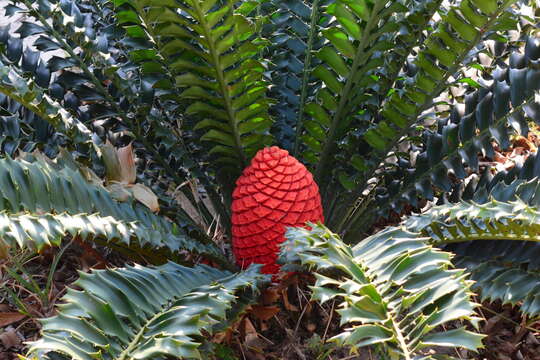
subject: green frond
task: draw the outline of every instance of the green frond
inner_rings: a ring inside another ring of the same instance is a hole
[[[500,174],[506,176],[496,176],[489,180],[481,181],[482,179],[464,191],[467,191],[465,200],[471,200],[476,203],[485,204],[493,199],[502,202],[508,202],[515,201],[519,199],[529,205],[536,207],[540,206],[540,182],[538,175],[534,175],[540,168],[536,169],[535,163],[540,159],[536,154],[530,154],[523,166],[516,166],[516,171],[508,172]]]
[[[315,98],[305,106],[305,112],[310,116],[302,125],[306,131],[302,138],[308,147],[303,155],[309,162],[316,163],[315,177],[324,190],[328,183],[329,166],[332,155],[336,152],[338,140],[342,138],[348,130],[355,114],[359,109],[351,106],[352,99],[364,96],[362,90],[376,82],[369,71],[383,64],[382,56],[389,46],[399,27],[396,14],[407,12],[407,7],[398,2],[392,4],[387,0],[364,1],[360,4],[348,1],[336,0],[325,7],[325,15],[336,20],[321,30],[321,35],[328,42],[314,54],[322,62],[313,69],[312,75],[324,85],[317,93]]]
[[[155,251],[163,247],[170,249],[188,249],[194,246],[185,237],[173,234],[167,234],[139,225],[135,222],[126,222],[118,221],[110,216],[104,217],[97,214],[83,214],[71,215],[66,213],[56,214],[51,213],[39,214],[25,213],[11,214],[4,211],[0,213],[0,254],[4,257],[8,255],[8,249],[17,246],[22,249],[30,249],[39,251],[51,246],[60,246],[65,236],[70,235],[85,241],[103,239],[105,243],[116,244],[122,247],[137,248],[150,247]]]
[[[536,207],[530,206],[518,199],[517,201],[503,202],[492,200],[484,204],[468,202],[438,206],[421,215],[413,216],[404,222],[405,227],[413,231],[421,231],[423,235],[430,237],[433,245],[455,244],[447,248],[457,254],[456,265],[465,267],[472,273],[471,278],[476,281],[472,288],[480,293],[483,300],[500,300],[504,304],[521,304],[520,311],[532,317],[540,316],[540,277],[538,257],[540,249],[540,212]]]
[[[147,105],[140,109],[149,113],[145,118],[149,126],[145,134],[156,147],[157,153],[148,155],[152,157],[163,157],[164,174],[152,174],[157,182],[162,182],[176,172],[175,181],[184,195],[198,211],[208,225],[214,221],[214,210],[218,215],[223,229],[229,229],[230,217],[228,206],[222,201],[213,171],[214,170],[203,164],[209,153],[198,147],[200,135],[195,135],[184,127],[187,107],[190,101],[180,99],[179,94],[185,90],[176,84],[175,75],[175,59],[179,54],[170,54],[166,45],[177,32],[184,34],[185,30],[166,21],[162,24],[147,17],[151,15],[151,10],[140,9],[137,11],[125,1],[115,1],[113,5],[116,20],[120,23],[124,30],[121,37],[128,60],[124,64],[125,68],[130,70],[142,85],[140,90]],[[194,178],[206,190],[213,208],[209,208],[206,203],[193,196],[189,187],[179,185]],[[163,3],[148,2],[148,6],[153,7],[170,5],[174,9],[174,2]],[[146,109],[149,104],[153,106],[151,110]],[[144,8],[145,3],[137,3]]]
[[[461,328],[444,330],[437,326],[457,319],[478,320],[473,316],[475,304],[470,301],[470,284],[462,270],[452,269],[451,261],[452,255],[427,245],[428,238],[399,228],[389,228],[366,239],[352,248],[343,243],[338,237],[322,225],[308,224],[312,229],[290,228],[286,233],[287,240],[282,247],[282,258],[288,263],[299,259],[301,263],[316,272],[317,281],[313,287],[313,298],[322,302],[335,299],[342,323],[351,327],[330,340],[356,347],[374,344],[384,344],[395,356],[405,359],[413,359],[415,355],[420,356],[422,347],[434,345],[463,347],[474,350],[481,347],[481,336]]]
[[[484,204],[477,204],[473,202],[463,202],[434,207],[424,214],[411,217],[404,222],[404,226],[411,231],[421,231],[432,239],[433,244],[437,245],[442,244],[475,240],[509,240],[540,241],[540,211],[520,200],[511,202],[501,202],[494,200]]]
[[[159,267],[130,266],[116,269],[95,270],[90,274],[80,273],[80,278],[75,283],[81,290],[70,289],[64,297],[57,316],[42,320],[42,338],[30,344],[29,355],[41,358],[47,353],[53,351],[70,356],[74,360],[108,359],[113,360],[144,359],[163,359],[169,356],[176,358],[202,358],[199,349],[208,334],[212,334],[214,326],[227,319],[229,311],[242,293],[251,298],[256,293],[258,284],[266,278],[258,273],[258,266],[253,266],[245,271],[235,274],[205,266],[189,268],[173,263],[168,263]]]
[[[73,116],[61,105],[55,100],[46,94],[41,87],[37,85],[34,81],[23,78],[18,72],[16,68],[5,64],[0,61],[0,92],[16,101],[35,114],[52,125],[57,131],[61,132],[71,138],[77,144],[93,144],[92,134],[86,126]]]
[[[137,246],[154,245],[158,248],[164,248],[173,253],[183,249],[205,254],[223,264],[228,263],[218,248],[212,244],[202,244],[190,239],[174,224],[162,217],[155,215],[142,205],[134,202],[116,202],[110,195],[105,188],[89,184],[79,172],[68,167],[56,168],[42,161],[31,162],[0,158],[0,211],[4,210],[1,216],[2,222],[2,229],[6,235],[2,240],[2,244],[9,246],[15,243],[22,247],[34,247],[39,249],[48,244],[57,245],[62,235],[67,233],[86,237],[103,236],[106,240],[119,239],[121,243],[131,244],[130,238],[138,239]]]
[[[476,281],[471,288],[478,292],[482,301],[494,301],[499,300],[503,304],[519,305],[519,311],[524,314],[532,318],[537,318],[540,314],[540,272],[537,270],[524,269],[517,264],[517,266],[508,266],[509,262],[505,259],[504,255],[495,260],[489,260],[479,261],[476,259],[465,256],[459,256],[456,262],[456,266],[468,268],[466,269],[471,272],[471,280]],[[485,245],[483,248],[485,252]]]
[[[366,154],[355,158],[355,167],[362,175],[349,178],[351,195],[344,200],[347,204],[337,216],[341,220],[338,228],[342,231],[351,231],[352,238],[373,218],[358,207],[358,201],[369,186],[367,181],[377,169],[392,169],[396,164],[390,164],[389,157],[398,153],[398,145],[407,135],[411,135],[415,126],[422,126],[421,114],[433,106],[434,99],[449,86],[448,81],[468,61],[471,51],[490,34],[500,27],[500,23],[508,20],[509,6],[514,2],[510,0],[499,4],[495,1],[488,2],[496,8],[489,7],[490,11],[479,2],[462,1],[458,4],[442,9],[442,19],[421,46],[414,62],[415,74],[404,85],[402,89],[396,89],[389,97],[380,110],[380,119],[371,123],[361,137],[371,150]],[[467,123],[464,118],[458,125],[451,121],[445,132],[426,134],[425,146],[428,150],[417,157],[415,169],[407,170],[407,175],[395,180],[392,175],[385,179],[381,179],[388,191],[380,201],[380,215],[394,206],[399,209],[399,202],[405,200],[414,204],[419,191],[426,197],[432,196],[432,184],[445,191],[450,191],[451,187],[447,174],[449,169],[455,172],[456,177],[462,178],[464,173],[461,157],[464,151],[470,151],[463,147],[463,141],[467,142],[467,148],[478,137],[469,131],[471,126],[476,128],[475,119],[472,115]],[[480,119],[477,122],[483,136],[493,136],[497,139],[506,134],[496,130],[506,124],[511,113],[507,108],[506,111],[498,112],[500,123],[490,123]],[[470,157],[476,157],[476,152],[472,149]],[[460,143],[458,137],[465,137]],[[458,127],[466,129],[458,131]],[[481,23],[476,22],[481,17]]]
[[[308,100],[313,96],[318,84],[313,81],[311,73],[314,67],[320,62],[314,55],[314,51],[319,49],[324,43],[319,34],[320,28],[328,22],[323,18],[322,9],[326,0],[291,1],[287,0],[274,0],[261,2],[261,12],[268,19],[268,23],[263,26],[262,33],[271,42],[262,55],[269,58],[270,62],[268,71],[272,80],[272,85],[269,95],[277,101],[270,108],[275,120],[272,130],[280,146],[296,156],[302,143],[301,138],[305,113],[304,108]]]
[[[189,188],[181,185],[196,176],[208,185],[200,166],[182,147],[183,143],[173,123],[170,104],[154,103],[154,89],[133,64],[125,50],[125,38],[121,31],[115,30],[113,2],[102,0],[83,3],[72,0],[64,1],[60,4],[46,0],[35,2],[24,0],[12,0],[9,15],[22,12],[36,21],[24,21],[16,31],[19,37],[11,32],[15,28],[9,24],[3,27],[0,38],[2,61],[13,69],[18,69],[19,74],[31,87],[30,100],[37,93],[52,101],[56,110],[45,114],[36,107],[29,109],[54,125],[55,130],[70,136],[66,146],[77,149],[82,155],[96,157],[81,145],[88,141],[59,121],[69,115],[82,121],[94,131],[90,139],[99,144],[106,139],[124,144],[128,137],[133,138],[139,158],[139,168],[144,169],[143,175],[164,205],[168,205],[168,215],[175,218],[187,231],[197,231],[200,236],[206,236],[199,226],[164,190],[173,184],[174,188],[179,188],[191,204],[199,210],[208,223],[212,222],[212,216],[204,203],[197,201]],[[213,189],[207,186],[207,191],[224,221],[228,218]],[[9,98],[24,102],[17,89],[9,89]],[[58,56],[58,48],[65,52],[65,57]]]
[[[176,97],[181,101],[187,101],[190,105],[185,108],[185,113],[188,117],[186,124],[193,123],[192,129],[203,133],[198,140],[212,143],[209,153],[215,157],[215,162],[237,174],[247,165],[250,158],[259,149],[273,141],[268,132],[272,121],[268,113],[270,102],[265,95],[268,85],[264,79],[265,65],[254,58],[266,43],[257,37],[259,24],[246,16],[255,9],[255,2],[223,3],[216,7],[213,1],[187,0],[186,1],[156,2],[124,1],[118,11],[120,24],[129,25],[130,29],[138,28],[140,32],[151,32],[156,40],[160,42],[160,53],[163,59],[153,55],[148,60],[166,62],[175,80],[174,85],[182,90]],[[160,83],[153,86],[159,88]]]
[[[432,185],[441,190],[450,191],[452,186],[449,173],[461,180],[467,177],[468,172],[480,172],[478,152],[482,152],[487,158],[493,158],[496,153],[492,142],[496,142],[499,148],[505,150],[511,145],[510,136],[515,135],[526,135],[528,127],[526,118],[535,119],[539,87],[537,79],[540,73],[533,64],[537,61],[536,52],[540,45],[533,37],[527,37],[524,55],[520,48],[509,52],[509,58],[514,59],[507,65],[497,66],[489,76],[494,79],[487,82],[487,77],[478,80],[487,86],[465,94],[463,104],[456,102],[447,121],[442,120],[436,131],[426,130],[424,135],[427,140],[423,151],[417,156],[416,169],[410,179],[410,184],[399,191],[390,201],[395,201],[414,187],[418,195],[429,199],[433,197]],[[489,183],[490,188],[500,181],[510,182],[517,177],[524,179],[532,179],[537,171],[534,165],[537,156],[533,155],[528,158],[524,164],[519,164],[508,171],[498,171],[494,179],[488,180],[485,173],[478,190]],[[457,190],[453,197],[459,199],[463,196],[470,199],[476,191],[474,181],[467,186]],[[455,123],[453,119],[460,119]]]
[[[397,92],[392,95],[381,111],[385,119],[364,134],[364,139],[372,146],[375,151],[385,155],[417,120],[420,114],[431,105],[434,98],[446,87],[446,83],[449,77],[454,74],[468,54],[482,39],[485,34],[497,25],[500,17],[514,1],[508,0],[500,4],[493,0],[488,0],[485,5],[478,1],[472,2],[464,1],[455,6],[451,6],[443,16],[444,22],[429,36],[416,60],[418,71],[413,82],[404,88],[404,92]],[[477,18],[482,18],[481,24],[475,23]],[[464,7],[470,10],[465,12]]]
[[[386,0],[354,2],[338,0],[327,3],[324,14],[332,21],[321,29],[321,37],[327,41],[314,55],[319,63],[315,67],[312,74],[322,85],[305,107],[306,119],[300,126],[306,130],[301,133],[301,139],[305,144],[302,154],[306,161],[315,165],[315,176],[324,194],[334,176],[343,179],[342,169],[336,169],[332,161],[333,156],[348,165],[353,159],[355,165],[361,168],[359,152],[366,153],[367,145],[362,149],[356,148],[352,159],[343,153],[348,151],[344,145],[350,142],[348,137],[358,137],[370,123],[374,124],[381,118],[377,114],[388,96],[404,63],[414,47],[420,45],[428,23],[439,6],[439,1],[417,3],[413,1],[394,2]],[[336,186],[340,186],[340,182],[336,181]],[[327,209],[332,201],[328,201]]]

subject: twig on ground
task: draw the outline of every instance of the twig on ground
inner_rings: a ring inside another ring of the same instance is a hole
[[[497,313],[497,312],[486,307],[482,305],[481,306],[482,308],[495,315],[497,315],[502,319],[507,321],[517,326],[522,326],[522,325],[515,321],[501,314]],[[540,329],[533,328],[527,325],[523,325],[525,328],[536,333],[540,331]]]
[[[328,321],[326,326],[325,329],[322,339],[323,343],[325,341],[330,324],[332,320],[333,314],[334,312],[335,300],[333,300]]]

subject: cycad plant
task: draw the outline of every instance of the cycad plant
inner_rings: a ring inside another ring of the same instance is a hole
[[[232,195],[236,180],[258,150],[273,144],[286,149],[311,170],[321,192],[325,223],[289,230],[281,261],[289,266],[299,263],[317,273],[312,297],[322,302],[339,297],[343,331],[332,339],[353,347],[376,345],[391,358],[430,359],[423,349],[428,346],[459,346],[474,350],[481,346],[481,336],[464,327],[451,330],[440,325],[459,319],[477,324],[471,294],[474,289],[484,298],[517,304],[530,316],[539,316],[540,284],[536,257],[539,157],[534,155],[502,172],[485,164],[499,150],[509,149],[513,135],[527,135],[531,122],[539,121],[540,41],[536,36],[536,3],[512,0],[270,0],[264,1],[160,0],[9,0],[3,11],[15,21],[0,29],[1,148],[5,158],[0,161],[0,248],[4,256],[20,248],[40,250],[59,245],[66,236],[103,245],[145,264],[81,274],[75,290],[69,290],[55,317],[43,320],[42,339],[29,345],[29,356],[44,358],[48,353],[75,359],[117,359],[200,358],[207,336],[231,324],[256,297],[258,288],[271,279],[259,274],[257,266],[236,270],[230,254]],[[110,154],[131,144],[137,157],[137,173],[128,181],[113,174],[127,166]],[[379,220],[429,207],[438,206],[367,238]],[[200,255],[223,270],[193,264],[189,253]],[[459,266],[467,267],[477,282],[473,285],[464,270],[454,269],[452,251]],[[159,209],[143,200],[158,197]],[[477,257],[480,240],[484,251]]]

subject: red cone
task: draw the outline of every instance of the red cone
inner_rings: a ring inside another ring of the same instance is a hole
[[[324,222],[319,190],[310,172],[299,162],[286,151],[275,146],[260,150],[252,160],[251,164],[244,171],[236,183],[237,187],[233,193],[232,214],[233,251],[238,265],[245,268],[252,263],[266,264],[262,269],[262,273],[273,274],[279,272],[279,266],[275,263],[279,250],[279,244],[284,241],[285,228],[291,226],[304,226],[307,221],[316,222]]]

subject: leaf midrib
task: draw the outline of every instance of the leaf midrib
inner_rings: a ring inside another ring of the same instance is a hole
[[[228,118],[228,123],[231,128],[236,150],[239,156],[242,168],[246,167],[248,164],[246,155],[243,149],[236,121],[235,112],[232,103],[227,84],[224,77],[222,65],[219,59],[219,55],[215,48],[214,39],[211,33],[211,29],[205,19],[205,17],[199,5],[199,0],[194,0],[191,2],[197,15],[199,23],[202,25],[203,33],[208,43],[208,50],[212,58],[213,64],[216,71],[217,80],[220,87],[221,93],[225,103],[225,108]],[[234,10],[231,5],[230,13],[232,17]],[[233,24],[231,31],[235,32],[235,25]]]
[[[347,115],[345,106],[348,100],[359,67],[366,63],[368,57],[362,57],[368,44],[372,28],[377,24],[379,12],[382,6],[386,4],[389,0],[378,0],[374,6],[370,18],[365,27],[359,44],[346,82],[340,94],[340,99],[337,110],[334,114],[324,146],[323,150],[316,168],[314,176],[321,189],[321,193],[324,194],[326,189],[326,181],[323,182],[323,177],[330,157],[336,144],[334,138],[336,134],[337,127],[342,117]]]
[[[74,52],[72,48],[58,32],[49,24],[41,13],[33,8],[31,3],[27,0],[21,0],[33,14],[62,46],[63,50],[67,52],[71,57],[77,61],[78,65],[85,75],[89,77],[92,83],[100,93],[113,108],[126,124],[132,129],[135,136],[155,158],[156,160],[173,179],[179,184],[183,183],[184,181],[178,174],[162,157],[152,144],[148,141],[146,137],[140,134],[140,128],[134,124],[132,120],[126,115],[115,100],[103,86],[99,80],[78,55]]]
[[[314,0],[312,4],[312,8],[308,38],[303,70],[300,100],[298,111],[298,117],[296,125],[296,131],[295,142],[293,150],[293,155],[297,158],[299,149],[301,133],[302,133],[305,103],[307,98],[308,82],[309,82],[311,62],[313,54],[312,55],[313,44],[315,37],[317,26],[317,22],[319,18],[319,0]]]
[[[445,166],[443,161],[450,159],[458,154],[460,150],[462,150],[473,143],[476,139],[480,138],[484,135],[489,134],[491,127],[500,125],[506,122],[508,118],[521,111],[522,111],[523,107],[534,101],[535,96],[540,92],[538,89],[535,93],[528,98],[521,104],[514,108],[513,110],[502,117],[489,127],[479,131],[477,134],[461,144],[452,151],[447,154],[440,162],[429,168],[418,177],[415,182],[412,182],[406,186],[387,201],[381,205],[381,210],[387,209],[393,202],[398,200],[402,195],[412,190],[416,183],[418,183],[427,178],[437,170]]]
[[[126,349],[114,360],[131,360],[130,354],[140,345],[140,341],[148,329],[148,324],[150,324],[161,316],[168,311],[176,306],[175,304],[181,299],[195,290],[201,287],[200,285],[195,285],[185,290],[182,295],[175,298],[169,299],[167,303],[161,306],[161,311],[158,312],[153,316],[145,321],[145,323],[137,333]],[[217,278],[209,277],[206,282],[209,283],[216,281],[223,280],[222,278]],[[188,336],[190,334],[185,334]]]
[[[498,18],[498,15],[505,10],[514,0],[507,0],[498,10],[492,17],[479,31],[476,37],[458,59],[456,59],[456,65],[446,74],[444,78],[440,80],[440,85],[433,93],[438,94],[443,91],[446,86],[446,80],[459,69],[461,63],[471,49],[481,40],[484,35]],[[354,202],[345,218],[350,219],[342,222],[349,222],[344,228],[339,230],[346,232],[350,230],[358,218],[362,216],[364,212],[354,214],[354,206],[359,197],[362,193],[367,185],[367,183],[361,185],[352,193],[354,194],[350,197]],[[371,167],[365,173],[369,175],[374,173],[386,156],[394,144],[381,152],[382,155],[377,156]],[[401,191],[391,198],[380,207],[382,209],[387,209],[392,203],[395,200],[411,189],[419,181],[415,181],[407,186]],[[434,172],[434,169],[444,165],[441,159],[441,161],[423,173],[419,179],[424,179],[427,173],[429,175]],[[416,123],[414,121],[403,128],[394,138],[398,139],[409,131],[410,127]],[[430,105],[427,99],[423,106],[418,108],[417,114],[419,114]],[[449,159],[452,154],[458,153],[456,148],[448,157]],[[434,99],[437,95],[430,98]],[[417,119],[418,115],[413,118]],[[388,142],[393,144],[393,142]]]

